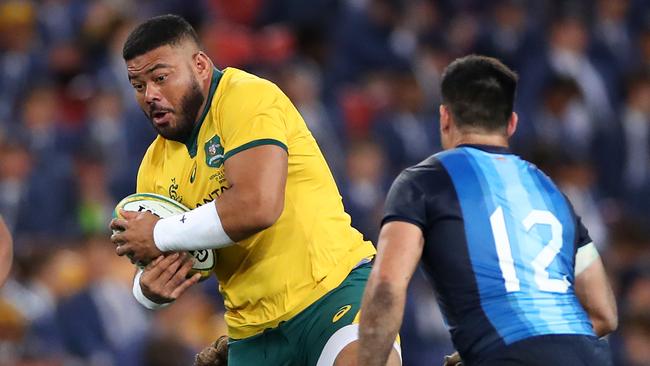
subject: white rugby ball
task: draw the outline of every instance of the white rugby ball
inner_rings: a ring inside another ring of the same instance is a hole
[[[114,209],[113,216],[117,218],[122,218],[119,210],[140,212],[147,211],[161,218],[166,218],[181,213],[189,211],[189,209],[180,203],[162,195],[150,193],[135,193],[126,197],[119,202]],[[216,262],[215,254],[213,250],[195,250],[188,252],[193,256],[194,264],[187,277],[190,277],[197,273],[201,274],[201,281],[209,278],[213,272]]]

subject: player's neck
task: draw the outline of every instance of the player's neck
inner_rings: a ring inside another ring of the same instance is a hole
[[[509,147],[508,141],[507,137],[501,134],[492,134],[478,133],[468,132],[457,135],[457,136],[454,140],[453,146],[466,145],[464,144],[475,145],[485,145],[505,147]]]

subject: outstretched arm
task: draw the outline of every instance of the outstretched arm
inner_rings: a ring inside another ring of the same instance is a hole
[[[416,268],[422,253],[424,242],[421,228],[408,222],[394,221],[386,224],[382,227],[378,242],[378,253],[364,295],[361,312],[360,331],[359,365],[370,366],[384,366],[387,361],[389,354],[402,322],[407,288],[411,278]]]
[[[4,284],[10,272],[12,264],[13,250],[13,244],[11,236],[9,231],[4,222],[0,216],[0,288]]]

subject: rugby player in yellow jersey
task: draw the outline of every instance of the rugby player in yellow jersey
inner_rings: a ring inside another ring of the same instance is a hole
[[[138,175],[137,191],[166,195],[194,210],[162,220],[148,213],[123,213],[126,218],[113,220],[111,227],[123,231],[112,236],[118,254],[149,264],[134,280],[134,295],[146,307],[155,308],[173,301],[198,280],[198,275],[186,279],[192,261],[173,252],[215,248],[217,261],[215,270],[225,303],[229,340],[228,364],[232,366],[265,365],[355,365],[359,306],[375,250],[350,223],[331,173],[315,141],[295,107],[274,83],[233,68],[218,71],[200,47],[197,35],[189,24],[179,16],[168,15],[153,18],[139,25],[129,36],[124,46],[123,54],[137,101],[159,134],[144,156]],[[399,347],[396,343],[388,365],[400,365]]]

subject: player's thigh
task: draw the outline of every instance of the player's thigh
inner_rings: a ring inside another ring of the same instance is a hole
[[[335,361],[348,345],[358,340],[359,314],[363,293],[371,268],[369,264],[353,270],[342,284],[312,306],[308,311],[301,315],[309,318],[306,335],[302,340],[301,347],[304,353],[305,364],[309,366],[334,366]],[[395,347],[399,357],[399,343],[395,342]],[[340,359],[351,357],[345,355],[351,353],[347,351]]]
[[[294,366],[298,364],[293,361],[293,352],[291,347],[278,329],[273,329],[252,337],[241,340],[233,340],[229,341],[228,350],[228,366],[268,365],[289,366]]]
[[[346,345],[341,352],[337,356],[334,363],[334,366],[357,366],[358,351],[358,347],[359,343],[358,340]],[[401,357],[397,349],[394,346],[389,356],[386,366],[401,366]]]

